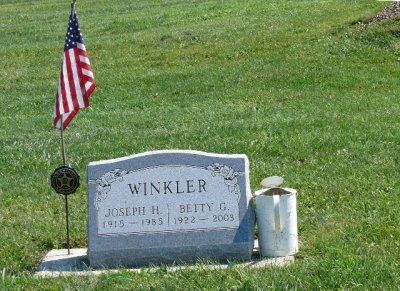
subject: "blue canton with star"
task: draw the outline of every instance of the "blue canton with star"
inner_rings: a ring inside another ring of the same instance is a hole
[[[76,13],[75,12],[73,16],[71,13],[69,20],[68,30],[66,36],[66,40],[65,44],[64,51],[77,47],[77,43],[80,42],[78,43],[84,44],[84,43],[80,29],[77,16],[76,17]]]

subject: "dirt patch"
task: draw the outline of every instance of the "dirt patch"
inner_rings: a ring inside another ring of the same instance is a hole
[[[386,6],[383,10],[373,17],[368,20],[368,23],[375,23],[380,22],[387,19],[392,19],[400,15],[400,2],[394,2],[388,6]]]

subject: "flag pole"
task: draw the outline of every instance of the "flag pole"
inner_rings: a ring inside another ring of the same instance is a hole
[[[70,246],[69,227],[69,219],[68,200],[68,195],[64,195],[65,199],[66,220],[67,239],[67,243],[68,255],[70,255]],[[66,155],[65,151],[64,134],[63,115],[62,113],[61,116],[61,138],[62,150],[63,160],[64,168],[66,165]]]
[[[66,217],[66,221],[67,237],[67,241],[68,255],[70,255],[70,244],[69,227],[69,219],[68,202],[68,195],[64,195],[65,197],[65,201]]]
[[[70,256],[70,244],[69,225],[69,219],[68,200],[68,195],[64,195],[65,197],[65,201],[66,221],[67,241],[68,256],[69,254]],[[64,168],[66,165],[66,155],[65,151],[64,134],[63,115],[62,113],[61,116],[61,136],[62,148],[63,160]],[[75,11],[75,4],[76,0],[73,0],[73,2],[71,6],[71,11],[72,17],[74,17]]]
[[[77,79],[82,80],[81,76],[85,75],[88,80],[80,81],[80,88],[84,103],[84,107],[82,103],[77,107],[67,108],[68,113],[58,108],[58,104],[69,103],[74,101],[66,94],[57,94],[56,106],[54,120],[55,122],[59,116],[60,120],[54,125],[60,129],[63,161],[64,166],[56,169],[51,176],[51,185],[57,193],[65,195],[66,226],[67,232],[67,241],[68,255],[70,255],[69,215],[68,206],[68,196],[76,191],[80,184],[80,177],[76,170],[67,166],[64,139],[65,121],[69,122],[80,108],[89,107],[88,99],[95,87],[92,71],[86,54],[86,50],[83,44],[82,33],[81,35],[79,25],[75,16],[75,6],[76,0],[72,0],[70,21],[68,25],[68,31],[65,42],[62,66],[59,82],[59,87],[63,77],[68,80],[68,82],[77,84]],[[76,55],[82,56],[86,57],[80,61],[85,64],[85,70],[78,68],[81,70],[73,72],[73,74],[64,74],[63,69],[64,67],[71,68],[71,63],[64,63],[64,59],[68,59],[68,53],[70,49],[74,49],[78,46],[80,49],[76,51]],[[75,113],[66,120],[64,114],[72,113],[73,111]],[[90,87],[88,92],[85,87]],[[58,122],[61,122],[60,127],[58,127]]]
[[[64,134],[63,118],[63,114],[61,114],[61,120],[60,118],[61,126],[61,142],[62,148],[63,164],[65,168],[66,165],[66,155],[65,151]]]
[[[73,0],[72,6],[71,9],[72,7],[71,11],[73,17],[75,13],[75,4],[76,0]]]

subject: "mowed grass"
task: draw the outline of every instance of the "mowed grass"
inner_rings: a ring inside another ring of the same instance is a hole
[[[89,289],[130,288],[145,289],[285,289],[400,289],[400,169],[400,62],[400,26],[395,20],[369,25],[361,23],[388,4],[375,1],[291,1],[149,0],[77,1],[77,11],[97,86],[91,97],[91,107],[80,111],[65,132],[67,164],[80,171],[82,186],[70,199],[71,247],[86,247],[87,196],[86,167],[89,162],[160,149],[189,149],[220,153],[245,153],[250,159],[251,190],[256,191],[262,178],[272,175],[285,176],[285,185],[297,189],[300,251],[296,256],[296,265],[287,268],[233,269],[220,271],[198,270],[168,271],[164,268],[152,274],[145,269],[139,275],[122,270],[119,274],[48,279],[34,279],[33,275],[44,254],[52,248],[66,248],[64,200],[51,189],[49,178],[55,168],[62,165],[60,134],[52,125],[52,115],[69,12],[69,1],[54,0],[43,1],[1,0],[0,8],[0,288]]]

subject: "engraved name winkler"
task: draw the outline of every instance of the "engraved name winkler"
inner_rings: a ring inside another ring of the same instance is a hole
[[[207,192],[206,187],[206,181],[202,179],[194,180],[190,180],[176,181],[165,181],[151,182],[129,183],[127,185],[129,190],[132,195],[144,195],[167,194],[171,194],[198,193]]]

